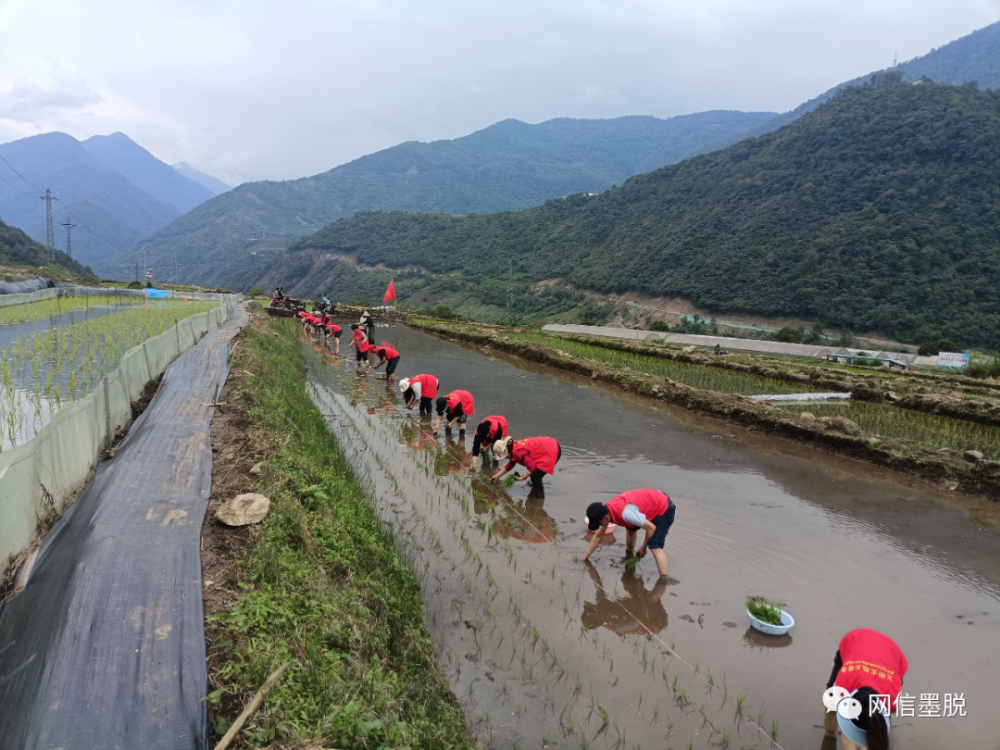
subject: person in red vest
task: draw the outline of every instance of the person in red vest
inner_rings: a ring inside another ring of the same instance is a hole
[[[342,332],[342,328],[331,320],[325,325],[328,344],[332,339],[332,350],[335,355],[339,355],[339,350],[340,340]]]
[[[379,357],[379,362],[375,365],[375,369],[380,368],[384,363],[388,362],[386,370],[387,378],[390,383],[394,381],[394,373],[400,361],[400,355],[398,351],[387,345],[384,344],[373,348],[375,355]]]
[[[405,378],[400,381],[399,387],[403,394],[403,399],[408,409],[412,409],[419,401],[419,414],[432,414],[434,398],[436,400],[439,385],[439,381],[437,377],[427,374],[419,374],[409,378]]]
[[[855,750],[859,747],[866,747],[870,750],[887,750],[889,746],[889,715],[896,710],[904,676],[908,669],[908,662],[900,647],[889,637],[875,630],[862,628],[853,630],[844,636],[834,659],[834,666],[824,694],[824,729],[827,737],[835,737],[839,726],[844,750]],[[840,702],[851,699],[858,701],[861,713],[853,720],[839,712]]]
[[[358,324],[351,324],[352,334],[352,341],[350,345],[356,349],[357,361],[358,368],[362,368],[362,361],[364,364],[364,368],[368,368],[368,354],[370,347],[364,332]]]
[[[484,461],[497,460],[491,457],[492,446],[498,440],[508,437],[508,423],[504,416],[494,415],[485,418],[478,424],[474,436],[472,451],[472,466],[475,467],[476,461],[482,451]]]
[[[496,441],[493,447],[493,454],[498,460],[509,459],[504,468],[491,478],[494,483],[520,463],[526,468],[527,473],[515,477],[516,481],[530,480],[535,497],[544,497],[543,478],[545,474],[554,474],[556,464],[561,457],[561,447],[554,438],[541,436],[527,438],[517,441],[510,437]]]
[[[446,396],[437,398],[435,403],[438,417],[434,427],[435,433],[446,419],[446,429],[450,430],[455,423],[459,423],[459,433],[465,433],[467,418],[474,414],[474,401],[471,393],[463,390],[455,390]]]
[[[606,503],[594,502],[587,509],[588,526],[591,531],[597,531],[611,522],[626,528],[626,553],[633,552],[637,538],[637,532],[641,527],[646,533],[642,546],[636,553],[639,558],[644,557],[648,547],[652,552],[661,578],[668,578],[668,562],[663,548],[666,536],[675,518],[675,503],[663,492],[653,489],[636,489],[621,494]],[[604,533],[597,533],[591,538],[587,551],[580,559],[586,562],[601,543]]]

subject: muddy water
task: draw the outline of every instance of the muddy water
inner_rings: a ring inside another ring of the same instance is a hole
[[[469,470],[471,438],[430,434],[431,422],[405,410],[383,380],[356,377],[353,362],[315,357],[314,398],[371,486],[384,517],[396,523],[423,581],[428,618],[444,667],[478,737],[488,746],[618,747],[823,747],[820,699],[840,636],[856,626],[886,631],[903,647],[911,664],[904,689],[909,695],[964,693],[967,716],[895,719],[892,736],[900,748],[996,748],[1000,719],[991,706],[1000,660],[1000,531],[996,505],[961,500],[848,461],[603,391],[579,378],[485,354],[400,327],[378,332],[403,352],[399,375],[428,372],[439,376],[444,392],[463,387],[475,394],[477,417],[500,412],[509,419],[513,436],[548,435],[558,438],[564,452],[554,477],[547,477],[545,500],[529,498],[525,483],[504,491]],[[666,546],[672,578],[663,585],[650,558],[630,572],[624,565],[623,533],[595,554],[592,566],[575,560],[585,548],[583,518],[586,505],[634,487],[661,487],[679,506]],[[769,638],[751,631],[742,601],[750,593],[784,601],[797,622],[789,637]]]

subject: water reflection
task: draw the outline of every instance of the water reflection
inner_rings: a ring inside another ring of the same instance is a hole
[[[604,627],[620,636],[631,635],[647,635],[651,632],[658,633],[668,627],[668,614],[661,601],[667,586],[667,580],[657,578],[651,589],[647,589],[645,581],[633,570],[625,570],[617,586],[613,582],[603,583],[595,566],[588,559],[584,565],[596,588],[596,603],[584,602],[581,620],[588,629]],[[608,590],[617,590],[619,595],[609,597]]]
[[[793,640],[792,636],[788,634],[779,636],[777,635],[768,635],[750,627],[744,634],[742,638],[743,643],[751,649],[751,651],[756,650],[783,648],[792,644]]]

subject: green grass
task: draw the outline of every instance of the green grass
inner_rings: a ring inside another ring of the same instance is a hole
[[[246,328],[232,369],[250,372],[237,396],[265,467],[256,489],[272,498],[271,508],[239,568],[241,594],[228,611],[213,620],[230,644],[216,681],[238,698],[228,712],[213,709],[214,727],[222,731],[248,698],[280,664],[291,658],[293,665],[269,696],[249,739],[259,745],[323,737],[323,746],[351,749],[390,747],[450,748],[473,747],[460,707],[455,702],[426,629],[419,584],[349,467],[336,441],[305,391],[306,361],[291,320],[265,318],[255,324],[279,332],[277,338]]]
[[[73,312],[110,307],[132,307],[146,303],[145,298],[113,296],[67,296],[23,304],[9,305],[0,308],[0,326],[14,325]]]
[[[557,338],[543,334],[511,333],[501,333],[504,338],[540,344],[558,349],[579,358],[614,367],[666,378],[697,388],[747,396],[766,394],[786,394],[818,391],[814,387],[756,375],[728,371],[721,368],[676,361],[665,358],[610,349],[581,342]]]

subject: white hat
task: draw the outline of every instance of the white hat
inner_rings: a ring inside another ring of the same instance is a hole
[[[404,392],[408,390],[410,386],[410,381],[408,378],[404,378],[399,381],[400,390]]]
[[[508,439],[495,440],[492,450],[494,457],[499,460],[506,459],[508,456]]]

